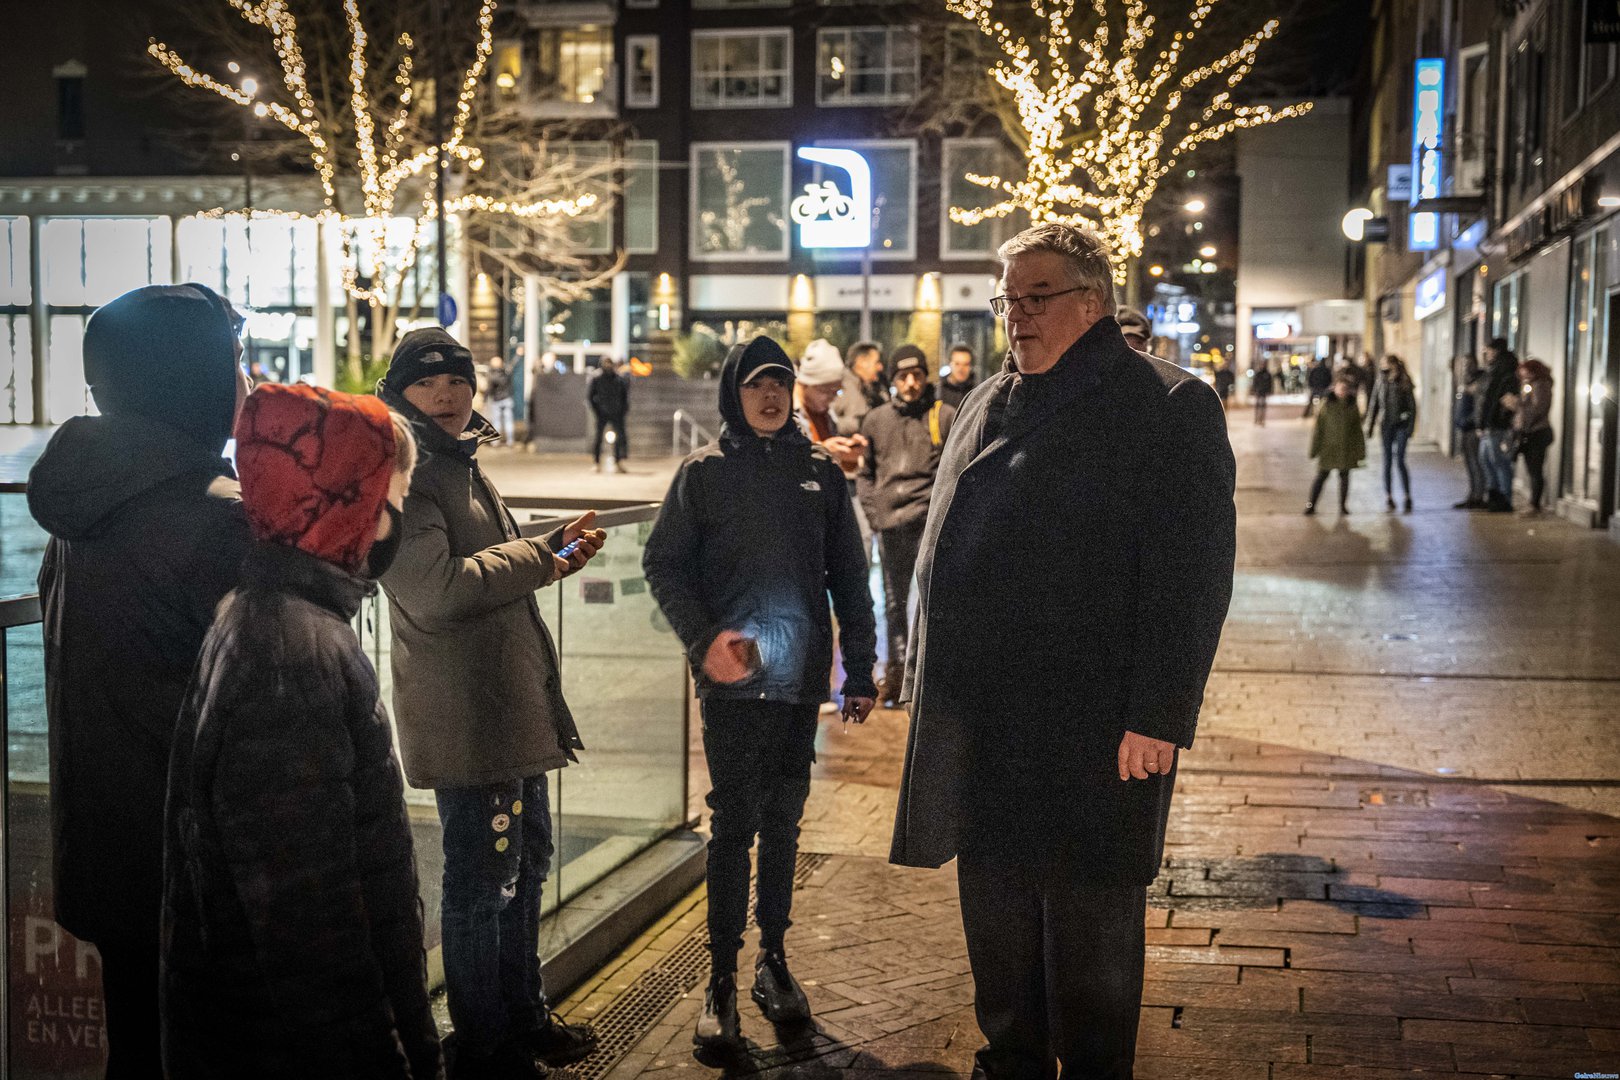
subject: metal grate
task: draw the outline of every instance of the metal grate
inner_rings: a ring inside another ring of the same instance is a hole
[[[660,961],[645,971],[591,1021],[599,1040],[597,1050],[589,1057],[565,1070],[555,1070],[550,1074],[558,1080],[599,1080],[608,1073],[683,997],[705,982],[710,972],[707,927],[698,926]],[[802,889],[814,872],[829,860],[828,855],[801,852],[796,857],[794,889]],[[754,925],[755,884],[751,884],[749,903],[749,926]]]

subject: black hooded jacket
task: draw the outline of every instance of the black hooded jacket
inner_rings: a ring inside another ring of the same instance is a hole
[[[860,431],[870,441],[857,480],[858,493],[872,529],[880,531],[911,526],[919,527],[927,517],[929,502],[944,443],[954,421],[956,409],[940,402],[937,411],[933,385],[928,383],[920,400],[908,404],[898,397],[866,414]]]
[[[643,565],[651,590],[691,659],[699,696],[804,703],[824,701],[833,654],[828,594],[838,617],[846,677],[844,695],[873,698],[876,630],[859,529],[842,470],[791,421],[772,437],[758,437],[745,421],[738,389],[743,370],[771,360],[792,367],[776,343],[761,337],[748,345],[733,346],[720,378],[720,410],[724,423],[719,441],[691,454],[679,468],[645,547]],[[713,683],[701,671],[709,646],[727,628],[758,640],[763,667],[753,677],[731,686]]]
[[[221,455],[233,421],[235,384],[231,313],[217,296],[200,286],[154,286],[133,291],[95,312],[85,338],[86,373],[102,416],[73,418],[60,428],[30,472],[28,503],[33,516],[51,535],[40,571],[51,767],[55,913],[60,924],[89,941],[156,939],[161,898],[162,815],[170,747],[183,693],[219,600],[235,586],[250,537],[230,463]]]
[[[1488,430],[1507,430],[1513,427],[1514,411],[1504,406],[1502,400],[1505,395],[1518,393],[1519,383],[1517,375],[1518,359],[1514,353],[1505,350],[1498,353],[1486,373],[1485,388],[1479,399],[1479,427]]]

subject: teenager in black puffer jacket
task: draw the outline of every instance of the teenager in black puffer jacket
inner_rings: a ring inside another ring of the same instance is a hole
[[[162,1007],[165,1075],[171,1080],[211,1078],[436,1078],[442,1075],[438,1037],[428,1004],[418,883],[401,777],[375,673],[354,635],[352,620],[401,536],[399,513],[416,452],[408,428],[377,400],[297,385],[262,387],[248,398],[237,432],[243,503],[256,540],[243,568],[243,584],[226,597],[208,634],[176,728],[165,822]]]

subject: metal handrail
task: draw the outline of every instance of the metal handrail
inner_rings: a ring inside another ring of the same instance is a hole
[[[672,456],[678,456],[694,452],[700,447],[716,440],[716,436],[701,425],[694,416],[682,409],[675,409],[672,418]],[[687,435],[687,445],[683,451],[682,425],[686,425]]]

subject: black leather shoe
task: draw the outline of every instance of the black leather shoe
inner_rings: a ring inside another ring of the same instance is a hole
[[[706,991],[704,1008],[695,1025],[693,1043],[700,1048],[723,1049],[734,1047],[739,1036],[739,1022],[737,1010],[735,977],[730,975],[711,981]]]
[[[755,968],[755,981],[750,995],[771,1023],[780,1025],[805,1023],[810,1017],[810,1010],[806,995],[788,970],[783,953],[773,951],[762,954]]]
[[[550,1074],[545,1066],[536,1061],[526,1045],[520,1040],[514,1038],[505,1043],[492,1055],[479,1059],[468,1058],[458,1054],[454,1066],[448,1073],[450,1080],[544,1080]]]
[[[582,1060],[598,1049],[598,1036],[590,1025],[574,1025],[565,1023],[548,1011],[545,1022],[525,1035],[527,1048],[548,1065],[564,1065]]]

